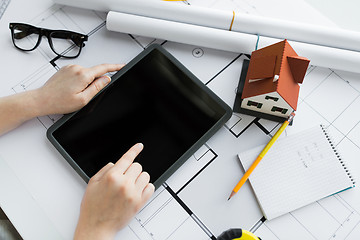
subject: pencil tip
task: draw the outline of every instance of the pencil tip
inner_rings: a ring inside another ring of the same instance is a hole
[[[236,192],[232,191],[228,199],[229,201],[232,197],[233,196],[235,195],[235,193]]]

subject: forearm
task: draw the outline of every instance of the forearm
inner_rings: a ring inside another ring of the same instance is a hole
[[[39,90],[31,90],[26,92],[0,98],[0,135],[1,135],[15,128],[23,123],[28,120],[38,116],[45,114],[41,110],[42,105],[38,91]]]

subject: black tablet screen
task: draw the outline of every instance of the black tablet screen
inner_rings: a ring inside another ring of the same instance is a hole
[[[177,66],[159,51],[155,49],[130,68],[123,73],[114,75],[118,79],[113,79],[111,84],[88,104],[52,133],[55,138],[63,148],[87,175],[91,177],[109,162],[115,163],[133,144],[140,142],[144,144],[144,150],[136,159],[151,176],[151,181],[155,180],[162,174],[211,128],[225,114],[225,110],[215,101],[208,96],[202,87],[197,84]]]

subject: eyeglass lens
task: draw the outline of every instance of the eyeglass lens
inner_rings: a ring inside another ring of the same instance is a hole
[[[76,44],[73,39],[75,38],[63,32],[59,32],[55,31],[50,34],[50,38],[52,43],[52,48],[56,54],[68,57],[73,57],[77,56],[80,52],[83,43],[81,41],[81,44]]]
[[[39,29],[26,26],[22,25],[15,25],[13,31],[14,31],[13,36],[14,44],[19,48],[23,50],[28,51],[35,49],[38,43],[39,39]]]
[[[49,38],[48,38],[51,49],[58,55],[71,58],[72,57],[77,57],[80,53],[81,49],[83,46],[83,40],[81,35],[77,35],[74,33],[66,31],[58,31],[50,31]],[[15,46],[23,50],[28,51],[34,50],[38,45],[40,41],[41,33],[41,29],[27,25],[15,25],[13,28],[13,39]]]

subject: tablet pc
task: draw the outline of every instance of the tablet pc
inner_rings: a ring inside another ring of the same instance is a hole
[[[86,182],[104,166],[109,162],[115,163],[133,144],[140,142],[144,144],[144,149],[135,160],[141,164],[144,171],[149,173],[153,184],[157,188],[173,173],[230,118],[232,109],[225,103],[160,45],[155,44],[150,46],[132,60],[113,76],[111,83],[100,92],[84,107],[78,111],[64,116],[48,129],[47,136],[50,141],[69,163]]]

